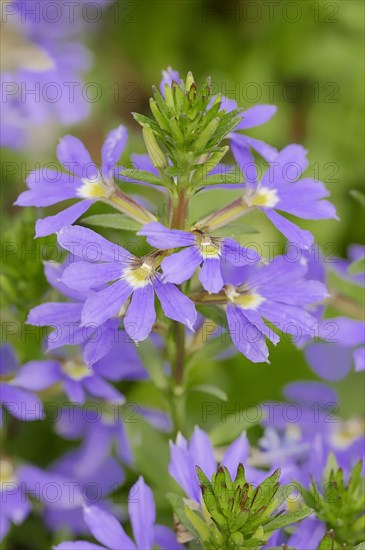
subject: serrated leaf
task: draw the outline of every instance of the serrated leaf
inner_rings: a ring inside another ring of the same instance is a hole
[[[334,548],[334,536],[333,531],[329,531],[329,532],[325,534],[318,547],[318,550],[333,550]]]
[[[113,213],[108,214],[99,214],[88,216],[82,219],[82,222],[87,225],[99,227],[103,227],[122,230],[131,231],[137,231],[141,228],[141,224],[130,218],[121,214]]]
[[[313,511],[312,509],[306,506],[302,506],[299,510],[283,514],[269,522],[264,526],[264,530],[266,533],[269,532],[271,533],[277,530],[299,521],[310,515]]]
[[[217,387],[212,385],[206,384],[200,384],[195,386],[189,387],[189,391],[200,392],[212,395],[223,401],[227,401],[228,400],[228,396],[227,395],[224,391]]]

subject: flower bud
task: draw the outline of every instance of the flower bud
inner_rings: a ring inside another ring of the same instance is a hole
[[[147,124],[143,126],[143,138],[149,155],[151,159],[153,165],[158,169],[162,169],[167,167],[168,165],[166,157],[159,146],[156,139],[153,131],[150,126]]]

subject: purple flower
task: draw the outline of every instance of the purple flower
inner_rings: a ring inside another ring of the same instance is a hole
[[[165,85],[172,86],[172,82],[174,81],[178,83],[179,84],[181,79],[179,73],[175,70],[168,66],[167,70],[163,70],[162,73],[162,79],[160,83],[160,92],[164,97],[165,91],[164,92]]]
[[[279,340],[278,335],[270,328],[265,325],[263,318],[269,321],[281,331],[298,337],[303,334],[313,334],[316,326],[316,319],[304,309],[308,306],[323,299],[328,296],[325,285],[321,282],[305,279],[307,268],[305,261],[295,262],[284,256],[278,256],[268,264],[262,265],[246,266],[234,269],[226,275],[224,291],[228,299],[227,312],[227,320],[232,340],[239,351],[254,362],[268,362],[269,353],[265,341],[266,336],[275,346]]]
[[[312,516],[306,518],[296,525],[294,533],[286,543],[289,548],[304,548],[307,550],[317,550],[322,539],[326,532],[326,524],[317,518]]]
[[[227,261],[237,265],[244,265],[259,261],[260,257],[255,251],[243,247],[231,238],[216,238],[200,231],[191,232],[167,228],[157,222],[151,222],[143,227],[137,235],[147,236],[147,241],[150,245],[160,249],[165,249],[185,247],[182,251],[173,254],[164,259],[161,264],[164,280],[171,283],[180,284],[191,278],[198,267],[202,265],[199,277],[204,289],[211,293],[218,293],[223,287],[222,264]]]
[[[179,433],[175,443],[171,442],[170,445],[171,455],[169,467],[169,473],[184,490],[189,498],[199,503],[201,502],[201,493],[199,480],[197,476],[195,467],[198,466],[203,470],[206,476],[210,479],[217,469],[218,465],[212,444],[207,433],[196,426],[193,434],[189,442]],[[250,467],[246,467],[246,462],[249,455],[249,443],[245,433],[241,433],[243,434],[229,446],[221,460],[221,464],[227,467],[233,480],[236,476],[238,464],[243,462],[250,482],[259,483],[265,478],[265,472]]]
[[[81,326],[94,322],[99,325],[120,314],[125,307],[126,313],[124,321],[125,330],[132,339],[137,341],[146,339],[150,333],[156,318],[154,302],[156,293],[159,299],[163,311],[166,316],[187,326],[192,329],[197,315],[193,302],[170,283],[163,282],[161,276],[157,271],[156,256],[152,254],[141,258],[137,258],[121,247],[110,242],[91,230],[77,226],[67,226],[59,233],[58,240],[61,246],[75,255],[84,258],[88,250],[92,248],[97,250],[97,257],[102,263],[86,261],[76,262],[65,269],[62,280],[66,285],[76,289],[85,290],[99,287],[103,284],[113,281],[113,283],[86,300],[81,312]],[[130,304],[126,307],[126,301],[132,296]]]
[[[182,550],[183,548],[177,541],[173,531],[162,525],[155,524],[156,514],[154,499],[151,489],[147,486],[142,477],[140,477],[129,493],[128,510],[133,532],[134,541],[126,534],[123,528],[114,516],[96,506],[84,507],[84,520],[96,540],[104,546],[95,545],[85,541],[69,542],[64,542],[54,548],[58,550],[106,550],[151,550],[155,545],[163,550]]]
[[[254,163],[247,163],[247,157],[232,145],[232,151],[246,177],[247,186],[243,196],[249,208],[259,208],[288,240],[299,245],[304,249],[308,249],[313,245],[314,239],[309,231],[300,229],[297,225],[278,214],[277,210],[305,219],[313,220],[333,218],[337,219],[335,208],[331,203],[323,199],[330,195],[322,182],[309,178],[298,179],[308,166],[307,152],[301,145],[289,145],[279,152],[275,159],[270,159],[269,169],[265,173],[259,182],[257,169]]]
[[[55,365],[55,361],[30,361],[21,367],[18,362],[13,349],[8,343],[0,347],[0,354],[1,358],[0,365],[0,375],[3,380],[0,384],[0,403],[8,410],[11,415],[20,420],[25,421],[31,421],[43,419],[43,410],[42,401],[33,393],[32,388],[28,388],[24,389],[21,384],[18,383],[18,379],[24,370],[31,369],[37,364],[44,371],[45,375],[44,384],[47,385],[49,378],[49,372],[51,372]],[[0,408],[0,427],[2,424],[2,411]]]
[[[129,364],[138,378],[143,369],[134,345],[124,331],[117,331],[120,323],[118,318],[108,320],[104,323],[98,325],[91,323],[86,326],[80,327],[82,307],[86,299],[96,294],[96,290],[88,290],[84,292],[71,289],[60,281],[65,266],[54,263],[45,263],[45,275],[48,283],[71,301],[67,302],[48,302],[35,307],[29,312],[27,323],[37,326],[48,326],[56,329],[47,336],[47,352],[65,346],[81,345],[83,352],[83,358],[87,366],[91,366],[104,356],[116,345],[125,358],[125,365]]]
[[[10,528],[11,524],[19,525],[24,521],[31,511],[31,506],[29,501],[25,494],[22,486],[18,479],[18,472],[14,469],[12,464],[7,460],[1,458],[0,465],[0,497],[2,505],[0,507],[0,542],[6,536]]]
[[[314,342],[306,346],[305,351],[305,355],[309,365],[315,372],[325,380],[334,381],[343,379],[350,371],[353,363],[357,372],[365,370],[365,323],[361,321],[340,316],[340,317],[322,319],[318,325],[318,332],[317,336],[323,341],[319,342]]]
[[[109,199],[115,192],[114,176],[116,175],[116,165],[125,147],[127,139],[127,131],[122,125],[110,132],[102,148],[102,164],[100,169],[96,166],[82,142],[76,137],[69,135],[64,137],[60,142],[57,149],[58,160],[70,173],[65,173],[54,170],[46,170],[42,169],[31,172],[27,179],[29,190],[21,193],[15,204],[22,206],[49,206],[70,199],[82,199],[81,201],[63,210],[58,214],[36,221],[36,237],[46,236],[56,232],[77,220],[95,201]]]

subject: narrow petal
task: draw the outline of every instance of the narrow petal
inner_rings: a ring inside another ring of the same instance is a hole
[[[56,546],[53,547],[53,550],[106,550],[104,546],[97,545],[86,541],[65,541]]]
[[[64,378],[63,384],[64,390],[70,401],[76,403],[82,404],[86,402],[86,397],[84,389],[81,382],[73,380],[69,378]]]
[[[169,473],[184,490],[187,496],[197,502],[200,502],[200,492],[199,483],[192,459],[187,449],[175,444],[171,442],[170,445],[170,456]]]
[[[312,381],[296,381],[286,385],[283,392],[286,399],[292,401],[310,406],[314,403],[318,403],[323,406],[325,406],[329,403],[338,403],[339,398],[337,392],[332,388],[322,382]]]
[[[278,153],[277,149],[260,140],[247,136],[246,137],[246,141],[247,145],[253,149],[258,153],[268,162],[274,162],[277,157]]]
[[[197,247],[193,246],[189,246],[189,247],[167,257],[160,263],[163,270],[163,279],[167,282],[178,284],[180,284],[191,278],[198,267],[202,263],[203,259]]]
[[[57,157],[58,159],[68,171],[77,175],[81,178],[86,178],[90,179],[97,176],[98,172],[96,165],[92,160],[89,153],[82,142],[77,138],[70,135],[65,135],[60,141],[57,147]]]
[[[335,343],[328,343],[316,342],[305,347],[305,356],[308,363],[312,370],[318,374],[322,378],[329,381],[337,381],[343,379],[350,372],[352,364],[352,351]]]
[[[92,365],[95,371],[110,379],[115,379],[106,374],[110,372],[104,373],[100,370],[96,371],[95,369],[96,363],[107,355],[109,355],[111,350],[115,347],[119,337],[121,337],[119,330],[120,318],[111,319],[99,327],[95,336],[91,334],[88,341],[84,343],[83,354],[83,358],[85,362],[90,368]],[[112,361],[111,357],[109,361]],[[125,350],[124,353],[126,355]]]
[[[75,187],[69,184],[65,185],[61,182],[59,187],[50,185],[38,186],[33,189],[25,191],[19,195],[14,205],[23,206],[27,206],[44,207],[56,204],[68,199],[77,198]]]
[[[58,329],[60,325],[65,325],[80,320],[81,316],[82,304],[49,302],[35,307],[30,310],[26,323],[37,326],[53,326]]]
[[[61,281],[67,286],[74,289],[87,290],[99,287],[105,284],[105,283],[119,279],[122,275],[123,267],[118,263],[97,263],[78,261],[80,262],[75,262],[66,267],[62,275]]]
[[[43,406],[41,401],[37,396],[30,392],[4,383],[0,383],[0,396],[2,404],[8,409],[9,413],[19,420],[26,421],[34,421],[39,419],[43,419]]]
[[[258,330],[275,345],[280,341],[279,337],[272,329],[272,328],[267,326],[262,319],[260,315],[257,311],[247,309],[245,312],[245,316],[253,326],[257,327]]]
[[[86,300],[82,310],[81,324],[85,325],[89,323],[93,323],[99,326],[117,314],[133,291],[133,289],[125,280],[120,280],[103,290],[98,292],[94,295]]]
[[[168,317],[185,325],[192,330],[196,320],[197,314],[194,303],[177,288],[177,287],[170,283],[163,283],[157,275],[153,282],[156,293],[160,301],[164,314]]]
[[[167,527],[163,525],[154,525],[154,544],[158,546],[163,550],[184,550],[185,547],[178,543],[175,533]]]
[[[314,242],[314,237],[309,231],[301,229],[297,225],[280,215],[272,209],[262,209],[266,215],[279,231],[291,242],[298,245],[304,249],[309,249],[313,246]]]
[[[14,385],[28,390],[37,391],[43,390],[58,382],[61,376],[60,367],[59,363],[55,361],[30,361],[21,367],[16,377],[10,382]]]
[[[96,262],[96,261],[115,262],[124,262],[131,258],[131,254],[126,250],[118,245],[109,241],[90,229],[79,226],[66,226],[58,233],[58,241],[60,245],[71,253],[86,260]]]
[[[263,362],[268,362],[268,357],[269,353],[263,336],[257,327],[248,321],[241,308],[231,304],[228,304],[227,309],[227,319],[231,337],[234,344],[238,350],[254,363]]]
[[[121,550],[122,548],[134,550],[136,547],[132,540],[127,535],[122,527],[116,518],[107,512],[96,506],[92,506],[84,508],[84,519],[92,534],[100,543],[105,545],[109,550]]]
[[[154,537],[154,525],[156,517],[155,503],[151,489],[145,484],[143,477],[139,477],[138,481],[133,486],[129,494],[128,503],[128,512],[132,527],[135,540],[139,549],[147,549],[152,548]]]
[[[44,267],[44,273],[47,280],[50,285],[57,290],[62,294],[67,297],[68,297],[77,302],[84,301],[89,294],[88,292],[84,293],[80,293],[80,291],[76,291],[68,287],[59,281],[62,276],[64,268],[64,266],[51,261],[49,262],[45,262]]]
[[[137,288],[134,292],[124,320],[124,326],[127,333],[134,341],[143,341],[149,336],[156,318],[156,314],[154,304],[154,292],[153,285],[150,283],[142,288]]]
[[[358,372],[365,370],[365,347],[361,347],[361,348],[356,349],[353,354],[354,361],[355,365],[355,371]]]
[[[241,246],[238,242],[233,239],[229,238],[224,238],[222,245],[222,262],[229,262],[235,265],[240,266],[257,263],[261,259],[259,255],[255,250],[251,249]]]
[[[286,333],[291,334],[296,338],[308,334],[313,335],[317,324],[315,318],[304,310],[298,307],[281,303],[276,303],[267,299],[263,303],[259,305],[257,309],[262,316],[270,321],[280,330]]]
[[[193,234],[185,231],[167,228],[157,222],[151,222],[142,227],[142,228],[138,233],[138,235],[147,237],[147,241],[150,245],[160,249],[166,249],[185,246],[189,246],[195,243],[195,238]]]
[[[245,181],[248,187],[252,187],[258,184],[258,174],[255,160],[253,155],[248,145],[247,136],[239,134],[234,132],[230,135],[231,141],[231,149],[235,160],[238,164],[245,178]]]
[[[10,375],[16,373],[17,369],[18,369],[19,365],[15,352],[14,348],[9,344],[4,344],[0,346],[0,360],[1,358],[0,367],[0,375],[3,376]]]
[[[249,455],[250,444],[249,443],[245,432],[243,432],[228,448],[225,453],[222,461],[222,465],[226,466],[231,476],[232,480],[234,480],[236,476],[238,466],[241,462],[245,466]]]
[[[37,220],[36,225],[36,238],[50,235],[59,231],[64,227],[71,224],[77,220],[81,215],[85,213],[88,209],[95,201],[91,200],[83,200],[63,210],[56,215]]]
[[[222,289],[224,284],[221,269],[221,262],[220,258],[206,258],[203,263],[202,267],[199,273],[199,279],[201,282],[204,289],[208,291],[208,293],[218,293]]]
[[[271,289],[268,284],[262,292],[265,297],[274,301],[288,304],[304,306],[310,304],[314,304],[328,297],[327,287],[322,283],[318,281],[302,280],[292,284],[275,285]]]
[[[304,219],[327,219],[331,218],[338,219],[334,205],[326,200],[320,200],[322,197],[316,198],[316,195],[328,196],[328,193],[321,182],[315,182],[315,180],[302,180],[279,191],[279,201],[276,206],[277,209],[291,214]]]
[[[126,127],[121,125],[119,127],[111,131],[108,135],[102,147],[102,172],[105,177],[107,177],[112,169],[118,162],[125,148],[127,142],[128,134]]]
[[[84,379],[84,386],[89,394],[113,403],[122,403],[126,400],[123,395],[109,383],[103,380],[101,377],[95,375]]]
[[[271,119],[277,111],[277,107],[273,105],[260,104],[255,106],[244,111],[242,120],[236,128],[241,130],[259,126],[265,123]]]
[[[262,185],[266,187],[279,189],[289,183],[292,183],[299,179],[301,175],[308,166],[307,151],[300,145],[292,144],[282,149],[270,164],[269,168],[265,173],[262,179]]]
[[[189,443],[189,453],[191,454],[194,466],[199,466],[205,473],[209,480],[211,480],[213,474],[217,468],[217,464],[214,455],[213,447],[209,437],[206,432],[202,430],[197,426],[195,426],[194,431]]]

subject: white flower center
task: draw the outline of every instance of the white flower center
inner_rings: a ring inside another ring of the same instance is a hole
[[[149,284],[152,275],[154,271],[153,265],[147,260],[137,267],[130,267],[124,270],[123,278],[126,279],[133,288],[142,288]]]
[[[245,197],[246,203],[247,201],[248,206],[260,206],[273,208],[279,201],[279,198],[276,189],[270,189],[266,187],[258,187],[254,192],[250,192],[246,193]]]
[[[249,309],[254,310],[258,308],[265,300],[266,299],[257,293],[248,290],[240,291],[232,285],[226,285],[224,289],[226,295],[229,301],[243,309]]]
[[[212,237],[206,234],[200,232],[196,232],[195,235],[196,242],[199,248],[201,255],[204,259],[211,258],[211,259],[220,257],[221,249],[221,244],[220,239]]]

